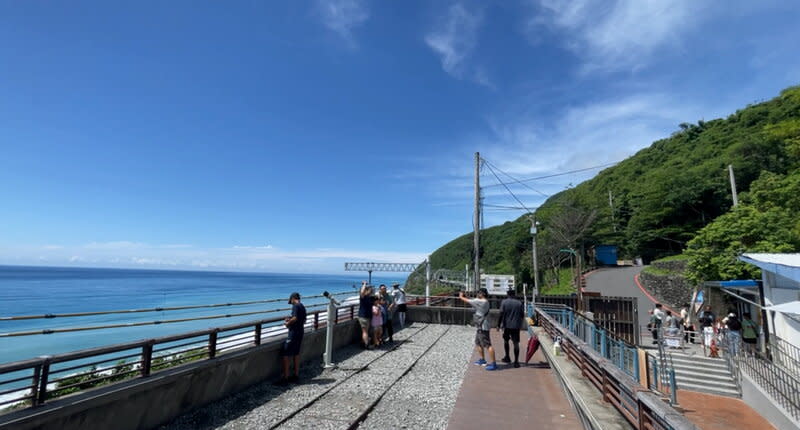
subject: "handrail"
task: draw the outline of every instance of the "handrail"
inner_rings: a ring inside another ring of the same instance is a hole
[[[84,331],[99,330],[115,328],[123,328],[165,324],[226,318],[281,312],[291,310],[291,308],[279,308],[273,309],[244,312],[229,314],[225,314],[165,320],[158,320],[99,325],[93,326],[84,326],[46,329],[32,330],[16,332],[0,333],[0,338],[51,334]],[[305,307],[308,309],[318,308],[328,306],[325,304],[312,304]]]
[[[11,399],[0,401],[0,413],[26,406],[35,407],[47,402],[51,398],[82,391],[98,386],[139,377],[148,377],[152,372],[200,359],[212,359],[223,353],[255,347],[262,343],[262,339],[283,334],[287,330],[282,326],[283,316],[250,321],[183,333],[92,348],[13,362],[0,365],[0,384],[0,394],[13,395]],[[304,329],[314,331],[322,329],[330,321],[326,311],[318,310],[309,313]],[[354,319],[357,303],[338,307],[330,323],[335,324]],[[90,366],[88,370],[64,375],[66,372]],[[191,339],[178,345],[173,343]],[[97,367],[105,363],[110,363],[104,367]],[[54,374],[63,375],[53,379]]]
[[[583,374],[603,395],[604,401],[611,403],[635,428],[640,430],[658,428],[670,430],[698,430],[696,426],[679,412],[640,385],[631,376],[617,368],[611,361],[605,358],[592,347],[575,335],[567,328],[558,323],[555,318],[537,307],[536,311],[545,330],[552,338],[561,337],[562,348],[575,365],[581,368]]]
[[[9,321],[39,319],[46,319],[91,316],[114,314],[121,314],[151,312],[159,312],[181,310],[223,307],[240,306],[244,305],[282,302],[286,299],[273,299],[238,302],[223,303],[203,305],[194,305],[137,309],[101,311],[79,312],[72,313],[27,315],[15,316],[0,316],[0,321]],[[305,296],[304,299],[323,298],[324,295]],[[351,292],[330,293],[331,296],[336,296],[353,293]]]

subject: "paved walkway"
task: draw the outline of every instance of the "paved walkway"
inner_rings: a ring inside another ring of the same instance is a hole
[[[678,390],[678,400],[686,416],[702,430],[732,430],[737,429],[748,430],[752,429],[765,430],[776,429],[769,422],[741,400],[732,398],[690,391]]]
[[[589,274],[586,278],[586,291],[595,292],[599,292],[605,296],[611,296],[634,297],[638,299],[638,311],[639,325],[645,327],[649,321],[648,309],[652,308],[654,304],[647,295],[640,290],[635,282],[634,277],[640,273],[643,267],[639,266],[632,267],[625,267],[603,268]]]
[[[510,364],[499,363],[504,354],[502,336],[497,330],[491,330],[492,343],[496,348],[496,357],[500,368],[496,371],[487,371],[482,367],[470,364],[465,375],[448,425],[448,429],[527,428],[560,429],[578,429],[582,428],[579,418],[567,399],[561,386],[540,350],[532,358],[528,367],[524,363],[524,356],[528,338],[527,333],[523,332],[520,344],[521,368],[515,368]],[[473,353],[472,362],[478,359],[477,353]],[[513,345],[511,353],[513,360]]]

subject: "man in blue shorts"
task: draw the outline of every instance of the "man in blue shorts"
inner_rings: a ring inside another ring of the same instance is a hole
[[[294,292],[290,295],[289,302],[292,306],[292,312],[290,317],[286,318],[284,325],[287,327],[288,334],[281,351],[283,370],[283,378],[281,382],[283,384],[291,382],[295,382],[299,380],[299,356],[304,332],[304,328],[306,320],[306,310],[300,299],[300,293]],[[294,363],[294,374],[290,376],[290,357]]]

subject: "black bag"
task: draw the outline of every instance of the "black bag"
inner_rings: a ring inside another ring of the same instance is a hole
[[[742,327],[741,323],[737,318],[733,317],[728,320],[727,325],[728,329],[730,330],[737,331],[741,331]]]

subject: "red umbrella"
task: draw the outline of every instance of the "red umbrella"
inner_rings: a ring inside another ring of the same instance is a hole
[[[535,334],[531,334],[527,345],[526,358],[525,363],[527,364],[528,362],[538,349],[540,345],[539,339]]]

